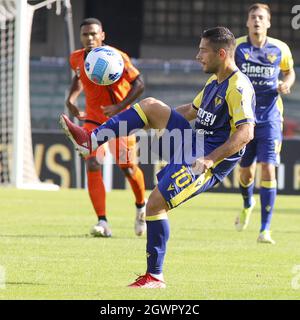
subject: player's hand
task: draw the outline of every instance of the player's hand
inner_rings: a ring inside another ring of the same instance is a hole
[[[211,160],[204,157],[202,158],[198,158],[192,165],[192,169],[195,174],[200,175],[207,172],[207,170],[211,168],[213,166],[214,162]]]
[[[80,109],[75,105],[71,102],[70,101],[66,101],[66,105],[72,115],[77,118],[77,119],[82,121],[86,119],[86,113],[84,111],[80,111]]]
[[[113,105],[105,106],[101,106],[101,110],[102,109],[105,116],[107,117],[111,117],[117,114],[122,110],[124,109],[119,105],[117,104]]]
[[[281,94],[289,94],[290,92],[290,87],[287,83],[280,80],[278,83],[277,92]]]

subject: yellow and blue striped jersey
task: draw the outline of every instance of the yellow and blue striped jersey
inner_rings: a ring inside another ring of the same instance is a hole
[[[238,125],[249,122],[254,123],[255,93],[250,81],[242,72],[237,69],[226,79],[218,84],[216,74],[210,77],[202,91],[197,95],[193,101],[193,107],[198,110],[197,117],[195,124],[195,128],[204,134],[206,154],[224,143],[236,129]]]
[[[235,55],[236,64],[244,74],[248,76],[254,88],[256,95],[256,120],[258,124],[273,121],[282,121],[283,107],[281,98],[277,91],[278,83],[278,78],[281,71],[287,71],[293,68],[293,60],[291,52],[288,46],[283,42],[274,38],[268,37],[266,43],[262,48],[258,48],[252,45],[248,36],[244,36],[237,39],[237,43]]]

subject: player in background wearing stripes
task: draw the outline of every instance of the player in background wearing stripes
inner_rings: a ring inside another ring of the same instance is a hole
[[[244,202],[244,208],[235,220],[236,230],[241,231],[246,229],[256,201],[253,196],[256,162],[261,162],[262,174],[260,188],[261,216],[261,223],[260,232],[257,241],[261,243],[275,244],[271,236],[270,227],[277,190],[277,184],[275,167],[279,165],[282,140],[283,106],[280,94],[289,94],[291,88],[295,81],[295,75],[292,56],[290,49],[284,42],[267,36],[267,32],[271,25],[271,13],[268,4],[255,3],[249,7],[247,25],[249,35],[238,38],[235,56],[235,61],[240,70],[248,76],[254,88],[256,96],[256,106],[255,110],[256,118],[255,135],[253,140],[247,145],[246,150],[240,164],[240,188]],[[282,73],[282,80],[279,80],[280,72]]]
[[[70,55],[70,64],[75,73],[66,103],[69,110],[76,118],[84,122],[83,127],[89,131],[93,130],[113,116],[127,109],[132,102],[141,95],[144,89],[144,84],[140,76],[140,72],[133,66],[127,54],[119,50],[124,60],[124,71],[120,79],[111,85],[107,86],[102,86],[95,84],[88,79],[84,70],[84,61],[87,54],[94,48],[104,45],[105,35],[100,20],[93,18],[87,18],[80,24],[80,38],[83,48],[75,51]],[[144,233],[146,228],[145,217],[145,185],[143,172],[135,162],[136,146],[136,139],[134,135],[130,135],[116,140],[110,141],[109,148],[114,156],[117,163],[124,173],[130,184],[135,196],[136,211],[135,228],[135,233],[140,236]],[[100,149],[92,151],[93,153],[85,157],[89,195],[98,219],[98,223],[91,229],[91,234],[95,236],[110,237],[112,233],[107,221],[106,214],[106,192],[102,177],[100,161],[105,151]],[[84,91],[86,101],[85,110],[80,110],[76,103],[77,98]]]

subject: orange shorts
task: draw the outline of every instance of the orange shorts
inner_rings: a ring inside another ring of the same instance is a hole
[[[131,136],[122,137],[115,139],[113,139],[104,144],[97,149],[93,151],[91,155],[87,156],[86,159],[93,157],[96,157],[99,163],[102,163],[105,155],[105,152],[109,149],[115,160],[117,164],[121,167],[127,167],[136,164],[136,139],[135,135],[129,135]],[[92,123],[86,123],[82,126],[89,131],[91,131],[98,127],[97,125]]]

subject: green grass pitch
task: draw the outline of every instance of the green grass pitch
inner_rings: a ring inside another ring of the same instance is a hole
[[[135,279],[137,275],[145,272],[145,237],[136,238],[133,228],[135,212],[133,194],[129,191],[113,191],[107,195],[108,216],[113,232],[113,237],[109,239],[89,237],[89,229],[96,221],[86,190],[64,190],[56,192],[28,191],[0,188],[0,272],[2,269],[2,285],[0,282],[0,299],[119,299],[123,300],[146,299],[271,299],[300,299],[300,196],[281,196],[277,197],[276,210],[272,223],[273,237],[278,242],[275,246],[256,243],[259,226],[260,213],[258,204],[249,225],[249,229],[241,233],[236,232],[233,225],[234,220],[241,207],[241,195],[207,193],[199,196],[172,211],[170,215],[171,236],[169,240],[164,272],[167,290],[131,289],[125,286]]]

